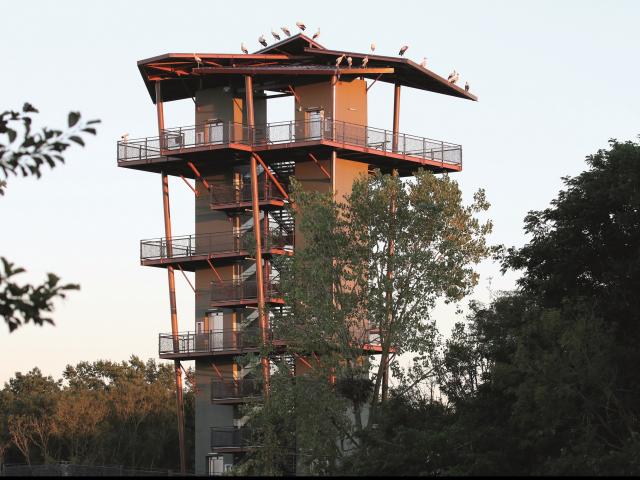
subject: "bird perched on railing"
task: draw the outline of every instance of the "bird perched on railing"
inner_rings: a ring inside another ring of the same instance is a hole
[[[127,143],[129,135],[129,133],[123,133],[125,134],[121,135],[121,139],[123,143]]]
[[[348,56],[350,57],[347,57],[347,63],[349,68],[353,67],[352,66],[352,62],[353,63],[352,57]]]
[[[245,45],[243,41],[241,44],[241,50],[244,54],[248,54],[248,50]]]
[[[277,32],[276,33],[272,27],[271,32],[272,35],[276,41],[280,41],[281,39],[280,35]]]
[[[427,62],[427,58],[425,57],[423,57],[423,59],[421,63],[420,64],[421,67],[426,68]]]
[[[194,53],[194,59],[196,62],[198,66],[199,69],[202,63],[202,59],[199,56]]]
[[[399,55],[402,56],[403,56],[405,52],[406,52],[409,47],[408,45],[403,45],[399,51]]]
[[[258,42],[261,44],[265,47],[267,46],[267,42],[264,36],[265,35],[260,35],[259,39],[258,37]]]
[[[375,42],[372,42],[370,46],[371,52],[375,52],[376,48],[376,46]]]
[[[291,33],[287,26],[284,26],[280,28],[287,37],[291,36]]]
[[[320,35],[320,28],[318,28],[317,32],[313,34],[312,39],[312,40],[316,40]]]
[[[336,61],[336,67],[339,67],[342,62],[344,59],[346,55],[344,54],[343,54],[337,58]]]
[[[450,73],[447,79],[450,83],[454,84],[458,81],[459,77],[459,76],[458,72],[454,69],[452,73]]]
[[[469,82],[467,80],[465,83],[465,91],[468,92],[469,92],[470,88]]]
[[[369,60],[368,57],[369,56],[365,56],[362,60],[362,68],[366,68]]]
[[[298,21],[297,23],[296,21],[296,26],[302,31],[303,31],[307,28],[306,27],[303,22]]]

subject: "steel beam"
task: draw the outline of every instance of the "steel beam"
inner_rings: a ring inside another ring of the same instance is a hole
[[[259,322],[261,331],[263,347],[266,347],[268,336],[268,326],[265,297],[262,256],[259,199],[257,169],[257,162],[256,158],[253,154],[250,159],[251,179],[252,206],[254,233],[256,244],[256,271],[257,293]],[[247,123],[251,129],[254,125],[253,86],[252,77],[246,74],[245,79],[245,88],[247,119]],[[261,360],[264,383],[264,390],[265,396],[268,395],[269,389],[270,368],[267,356],[262,356]]]
[[[180,463],[181,473],[186,473],[186,457],[184,435],[184,410],[182,376],[181,365],[179,360],[174,360],[174,370],[176,386],[177,412]],[[178,351],[178,326],[177,311],[175,289],[175,275],[173,266],[167,265],[170,312],[174,351]],[[169,196],[168,177],[166,173],[162,172],[162,183],[163,205],[165,234],[167,245],[167,254],[168,258],[172,257],[172,240],[170,210]],[[160,146],[163,147],[164,116],[160,82],[156,82],[155,86],[158,128],[160,139]]]

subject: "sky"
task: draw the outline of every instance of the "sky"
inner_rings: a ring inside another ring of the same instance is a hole
[[[37,1],[3,2],[0,86],[0,109],[19,109],[26,100],[41,110],[37,124],[64,127],[68,110],[80,110],[85,118],[101,118],[98,137],[88,139],[87,147],[69,150],[66,164],[36,178],[11,178],[5,197],[0,197],[0,255],[29,270],[21,280],[41,283],[47,272],[56,272],[65,281],[81,284],[81,290],[56,303],[55,327],[27,325],[10,334],[0,329],[0,382],[37,366],[45,373],[59,377],[66,364],[102,359],[127,360],[133,353],[144,359],[157,357],[158,333],[170,331],[166,277],[163,270],[139,266],[139,240],[164,236],[160,175],[117,168],[115,143],[125,131],[133,138],[156,135],[156,112],[135,65],[138,60],[166,53],[238,52],[241,41],[256,51],[258,35],[287,24],[292,30],[297,20],[305,21],[310,33],[321,27],[319,42],[328,48],[367,52],[372,40],[378,45],[376,53],[393,56],[404,43],[410,45],[406,55],[419,63],[426,55],[429,68],[445,77],[455,68],[479,98],[478,103],[406,88],[402,90],[400,132],[463,144],[463,171],[456,175],[467,203],[477,189],[484,188],[492,205],[488,215],[495,223],[491,243],[518,246],[526,242],[522,220],[529,210],[546,208],[562,186],[561,177],[583,172],[585,156],[607,147],[609,139],[636,140],[640,130],[640,64],[638,56],[640,1],[482,1],[305,2],[295,1],[269,2],[159,1]],[[170,182],[173,235],[190,234],[194,228],[193,193],[178,179]],[[482,279],[471,298],[487,302],[495,291],[513,289],[518,273],[501,274],[497,263],[485,260],[478,268]],[[369,126],[390,129],[392,121],[393,89],[380,81],[369,91]],[[181,275],[176,276],[180,330],[193,330],[193,294]],[[192,101],[167,103],[165,113],[166,127],[194,124]],[[444,333],[461,317],[441,306],[433,315]],[[294,115],[288,101],[277,101],[268,121],[289,121]]]

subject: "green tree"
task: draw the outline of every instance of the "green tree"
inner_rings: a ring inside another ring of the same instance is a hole
[[[44,165],[54,168],[58,163],[64,163],[64,153],[72,144],[85,145],[83,134],[97,134],[94,125],[100,120],[80,121],[81,117],[80,112],[69,112],[68,117],[68,126],[66,130],[53,129],[45,127],[38,131],[33,130],[33,116],[39,112],[30,103],[25,103],[21,111],[5,111],[0,114],[0,194],[4,196],[9,176],[35,176],[40,179]],[[23,268],[17,267],[4,257],[0,257],[0,313],[11,332],[24,323],[32,322],[38,325],[54,322],[48,313],[53,311],[53,301],[57,298],[65,298],[66,291],[79,289],[78,284],[61,284],[59,277],[51,273],[47,274],[47,280],[39,285],[21,284],[16,282],[14,277],[24,272]]]
[[[341,202],[329,194],[306,192],[295,183],[293,190],[297,231],[302,237],[293,259],[284,259],[277,264],[287,308],[273,317],[274,336],[285,341],[288,349],[309,378],[275,384],[265,406],[253,410],[254,423],[264,426],[268,421],[261,414],[274,416],[276,401],[295,406],[295,435],[300,467],[309,472],[322,463],[330,470],[342,454],[358,448],[362,433],[376,417],[375,407],[386,398],[384,390],[387,364],[409,389],[436,376],[432,357],[437,343],[436,329],[430,313],[437,300],[458,301],[471,290],[478,280],[473,265],[492,253],[484,238],[491,230],[491,222],[483,223],[475,217],[488,208],[483,191],[477,192],[471,205],[464,207],[457,183],[445,175],[438,177],[421,169],[412,181],[403,181],[396,176],[376,174],[355,180],[351,194]],[[308,391],[319,392],[305,399],[304,408],[296,401],[296,387],[302,382]],[[400,368],[397,357],[408,352],[414,352],[414,363],[407,372]],[[380,359],[376,364],[369,356],[372,341],[379,343]],[[283,422],[286,415],[293,416],[290,409],[276,419]],[[285,362],[283,378],[290,374]]]

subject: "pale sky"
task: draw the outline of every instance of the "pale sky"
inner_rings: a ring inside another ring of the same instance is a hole
[[[116,165],[116,140],[127,131],[131,138],[156,135],[155,110],[136,67],[137,60],[169,52],[238,52],[242,40],[255,51],[259,34],[303,20],[311,33],[321,27],[320,43],[329,48],[366,52],[374,40],[380,54],[395,55],[402,44],[411,46],[405,55],[418,62],[426,55],[429,68],[446,77],[454,67],[479,98],[477,103],[407,88],[402,91],[400,132],[463,144],[464,171],[456,175],[468,202],[476,188],[486,188],[495,227],[491,242],[519,246],[524,244],[523,219],[528,210],[545,208],[561,186],[561,176],[581,173],[585,156],[607,146],[608,138],[635,139],[640,132],[640,63],[638,59],[640,2],[476,1],[311,2],[117,1],[23,1],[2,3],[2,70],[0,74],[1,109],[18,109],[27,100],[41,110],[40,125],[64,126],[68,110],[80,110],[86,118],[101,118],[98,137],[89,139],[87,148],[70,150],[66,165],[44,173],[42,180],[11,178],[6,195],[0,198],[0,254],[28,270],[22,279],[41,283],[46,272],[55,272],[68,282],[80,282],[82,289],[56,305],[56,327],[26,325],[11,335],[0,325],[0,382],[38,365],[45,373],[59,376],[66,364],[99,359],[125,360],[133,353],[145,358],[157,358],[157,333],[170,331],[165,270],[139,267],[139,239],[163,236],[160,175],[119,169]],[[173,235],[193,233],[193,195],[179,179],[171,182]],[[378,82],[369,93],[369,126],[391,128],[393,94],[391,86]],[[517,275],[501,276],[497,265],[487,261],[479,267],[482,279],[473,298],[488,300],[488,278],[493,290],[512,288]],[[181,330],[193,330],[193,293],[178,273],[178,310]],[[193,102],[169,103],[165,110],[167,127],[193,124]],[[269,121],[291,120],[293,116],[289,103],[283,102],[269,113]],[[451,310],[439,309],[435,317],[445,332],[456,319]]]

